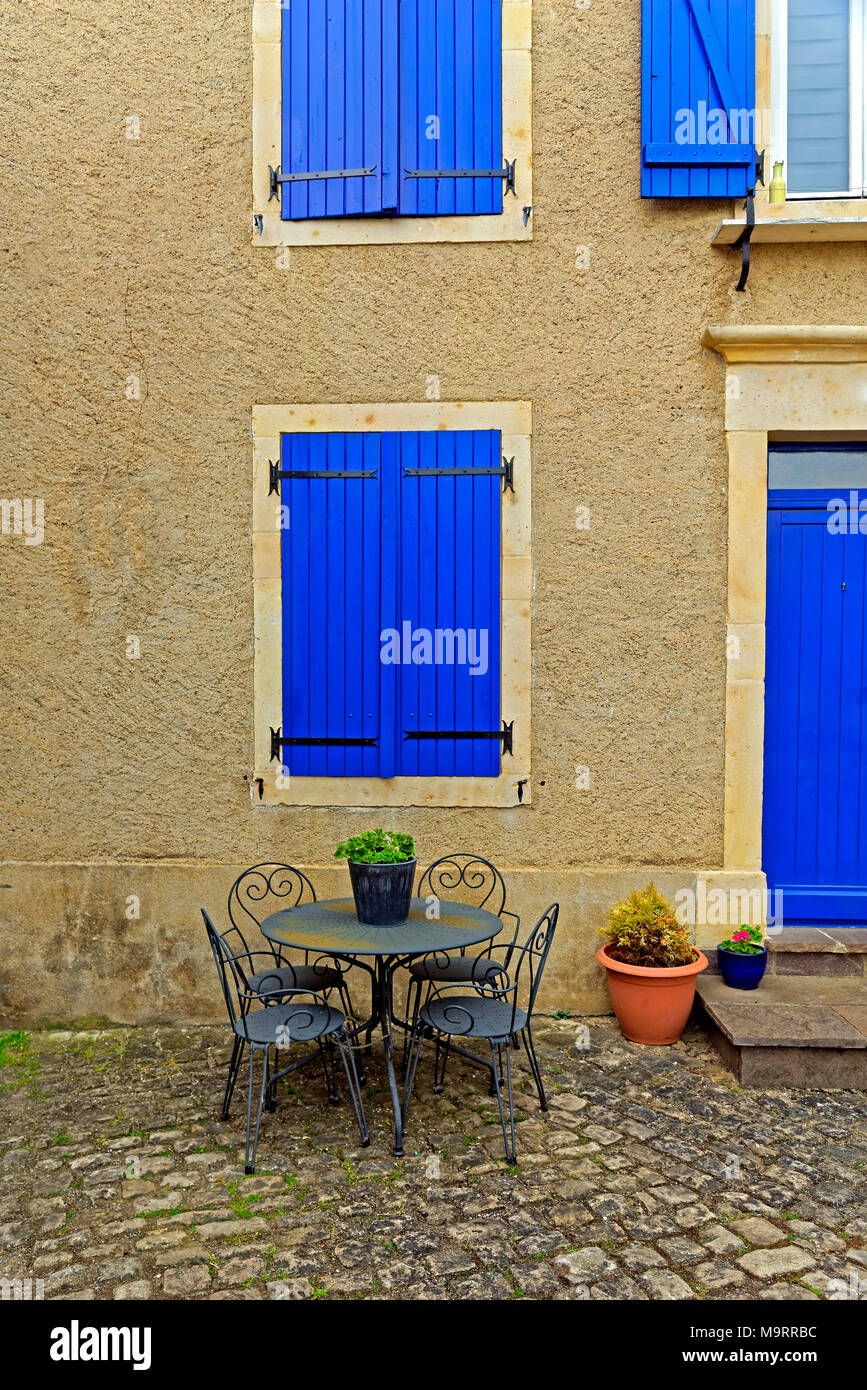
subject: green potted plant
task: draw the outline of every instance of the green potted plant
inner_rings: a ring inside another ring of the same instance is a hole
[[[720,943],[717,949],[717,958],[721,974],[726,985],[734,989],[749,990],[757,988],[766,970],[768,953],[763,941],[762,929],[758,926],[751,927],[744,925],[726,940]]]
[[[696,976],[708,966],[707,958],[695,947],[684,925],[679,922],[673,909],[650,882],[643,890],[633,891],[625,901],[614,906],[607,915],[607,924],[599,930],[608,940],[596,953],[597,959],[607,972],[609,991],[613,1008],[624,1036],[633,1041],[656,1046],[672,1044],[679,1039],[690,1013],[694,997]]]
[[[352,837],[337,847],[334,858],[347,858],[358,920],[368,925],[389,926],[405,921],[409,913],[416,863],[413,838],[407,835],[378,828]]]

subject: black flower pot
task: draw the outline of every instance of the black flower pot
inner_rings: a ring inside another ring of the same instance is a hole
[[[417,860],[413,860],[397,863],[358,863],[349,859],[349,869],[358,919],[366,925],[381,926],[396,925],[405,921],[408,917]]]

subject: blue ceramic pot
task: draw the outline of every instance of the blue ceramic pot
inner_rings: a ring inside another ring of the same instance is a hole
[[[745,990],[752,990],[757,988],[765,972],[767,964],[767,948],[762,948],[761,953],[745,953],[735,952],[719,947],[717,951],[718,964],[725,984],[731,988]]]

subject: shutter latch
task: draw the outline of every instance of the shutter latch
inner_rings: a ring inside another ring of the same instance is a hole
[[[516,158],[511,161],[505,160],[503,169],[466,169],[404,170],[404,178],[415,179],[502,178],[504,182],[504,193],[510,192],[516,196]]]
[[[276,168],[269,166],[269,180],[270,186],[269,201],[279,196],[280,187],[283,183],[320,181],[331,179],[346,179],[360,177],[370,177],[374,175],[377,166],[364,168],[318,171],[297,172],[287,175],[281,174],[281,168],[279,164]]]

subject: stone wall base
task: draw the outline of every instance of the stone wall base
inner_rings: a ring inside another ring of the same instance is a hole
[[[199,908],[205,906],[218,928],[228,925],[226,902],[229,887],[244,865],[146,862],[115,864],[0,864],[0,919],[3,925],[3,949],[0,955],[0,1027],[35,1026],[93,1019],[121,1023],[221,1021],[225,1014]],[[509,888],[509,907],[522,916],[522,938],[552,900],[561,902],[560,922],[538,1007],[594,1015],[611,1012],[604,974],[596,964],[597,930],[611,904],[652,878],[661,892],[671,899],[684,890],[695,892],[704,883],[749,891],[763,886],[762,875],[665,867],[546,869],[502,866]],[[305,867],[322,897],[349,896],[348,870],[344,864]],[[698,926],[698,945],[711,945],[728,934],[730,926]]]

